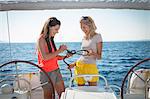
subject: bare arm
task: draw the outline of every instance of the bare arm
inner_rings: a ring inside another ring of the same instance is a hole
[[[52,53],[46,52],[45,51],[45,46],[46,42],[44,38],[40,38],[38,41],[38,49],[41,53],[43,59],[46,60],[56,57],[57,55],[67,49],[68,48],[64,45],[60,46],[60,48],[56,51]]]
[[[63,56],[57,55],[58,60],[60,60],[64,59],[65,56]]]
[[[97,43],[97,53],[96,57],[98,60],[101,59],[102,53],[102,42],[98,42],[100,43]]]

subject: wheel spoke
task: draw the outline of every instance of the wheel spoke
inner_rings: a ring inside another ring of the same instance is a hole
[[[133,73],[140,79],[145,83],[145,80],[140,77],[136,72],[132,70],[131,72]]]
[[[50,82],[46,82],[42,83],[42,84],[31,89],[31,91],[33,91],[49,83]]]

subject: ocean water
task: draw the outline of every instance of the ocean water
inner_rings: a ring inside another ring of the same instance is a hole
[[[99,73],[106,77],[106,78],[108,81],[108,83],[112,85],[113,84],[117,85],[120,87],[122,83],[122,81],[128,70],[137,63],[142,60],[146,58],[150,58],[150,41],[138,41],[130,42],[132,41],[128,42],[104,42],[103,45],[102,55],[102,59],[97,61],[97,66],[99,70]],[[7,43],[0,43],[0,64],[2,64],[11,60],[25,60],[30,61],[37,64],[36,45],[35,43],[13,43],[10,45]],[[68,86],[69,82],[70,73],[68,69],[67,70],[67,66],[63,61],[59,61],[59,64],[64,81],[65,81],[65,85]],[[79,50],[81,45],[81,43],[71,43],[73,42],[69,43],[68,42],[64,43],[56,43],[57,47],[58,48],[60,44],[65,44],[67,45],[69,50]],[[34,67],[28,67],[21,65],[19,69],[22,72],[35,72],[39,69],[35,69]],[[9,66],[6,68],[0,69],[0,73],[3,74],[7,73],[11,73],[15,71],[15,68],[10,66],[9,68]],[[78,55],[74,55],[74,56],[65,60],[69,63],[71,63],[77,60],[80,56]],[[150,68],[150,64],[148,63],[144,65],[146,69],[147,68]],[[60,55],[64,55],[67,53],[65,52]]]

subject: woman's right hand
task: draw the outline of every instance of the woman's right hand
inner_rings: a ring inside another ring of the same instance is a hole
[[[74,67],[75,65],[75,63],[71,64],[69,64],[68,69],[70,69]]]
[[[59,50],[61,52],[65,51],[66,49],[67,51],[67,46],[65,45],[60,45]]]

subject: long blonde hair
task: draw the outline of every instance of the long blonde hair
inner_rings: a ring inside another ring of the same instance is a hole
[[[88,39],[91,39],[95,34],[96,36],[96,32],[95,32],[97,28],[93,19],[89,16],[82,16],[81,20],[80,21],[80,25],[83,24],[85,24],[89,26],[90,30],[90,31],[89,35],[84,38]]]

